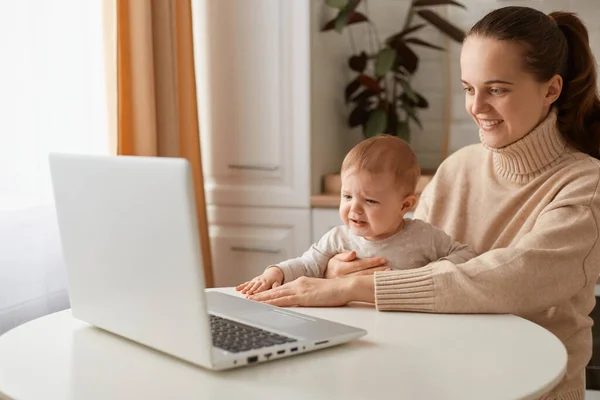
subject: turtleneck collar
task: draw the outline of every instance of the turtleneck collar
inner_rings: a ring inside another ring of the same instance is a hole
[[[481,129],[479,134],[481,142],[485,148],[493,153],[494,168],[499,175],[506,179],[517,182],[524,182],[528,181],[542,172],[562,154],[566,146],[566,142],[561,136],[557,126],[557,114],[555,109],[552,109],[544,121],[542,122],[528,134],[516,142],[502,148],[492,148],[485,144]]]

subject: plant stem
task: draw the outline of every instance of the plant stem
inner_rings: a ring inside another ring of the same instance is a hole
[[[382,46],[378,33],[376,26],[371,22],[370,17],[369,20],[369,25],[370,27],[373,31],[373,37],[374,37],[376,41],[377,47],[378,47],[380,51]],[[364,0],[366,14],[369,15],[368,0]]]
[[[368,35],[369,37],[369,43],[371,47],[375,47],[374,55],[377,56],[383,47],[381,40],[380,40],[376,26],[372,22],[370,18],[369,8],[368,4],[368,0],[364,0],[365,13],[369,19],[368,25],[369,27]],[[387,74],[382,77],[383,90],[379,98],[386,101],[386,104],[389,100],[388,87],[388,83],[386,77]]]

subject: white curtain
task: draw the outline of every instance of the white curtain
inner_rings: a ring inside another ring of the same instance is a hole
[[[66,275],[58,235],[47,156],[49,152],[109,154],[109,144],[103,34],[103,0],[0,0],[0,49],[3,58],[0,64],[0,333],[30,319],[68,307]]]

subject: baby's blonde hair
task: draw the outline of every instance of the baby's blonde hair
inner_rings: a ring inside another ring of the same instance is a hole
[[[350,150],[346,156],[342,164],[341,173],[354,168],[358,171],[366,171],[370,173],[393,173],[397,181],[404,189],[409,191],[411,194],[415,192],[421,171],[415,154],[410,146],[407,142],[400,138],[386,134],[381,134],[362,141]]]

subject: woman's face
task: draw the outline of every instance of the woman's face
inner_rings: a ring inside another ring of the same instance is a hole
[[[536,127],[548,114],[551,104],[558,98],[563,80],[557,75],[547,82],[538,82],[533,75],[525,70],[522,49],[518,44],[474,35],[467,38],[463,45],[460,62],[461,66],[461,78],[465,93],[465,108],[480,128],[484,143],[493,148],[501,148],[519,140]]]

